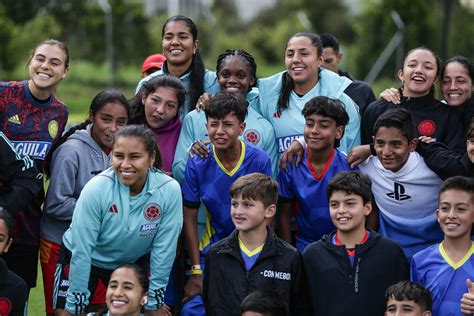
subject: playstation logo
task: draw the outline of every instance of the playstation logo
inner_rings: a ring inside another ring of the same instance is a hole
[[[398,201],[401,201],[406,200],[411,198],[411,196],[403,193],[405,193],[405,189],[403,185],[399,183],[395,182],[394,183],[394,191],[386,194],[389,197],[394,199]]]

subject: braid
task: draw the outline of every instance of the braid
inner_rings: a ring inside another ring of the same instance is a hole
[[[72,127],[65,133],[55,142],[54,142],[45,159],[44,167],[46,176],[49,178],[51,173],[51,169],[52,157],[55,150],[65,142],[68,138],[70,136],[76,132],[74,131],[86,129],[85,128],[92,122],[88,119],[87,118],[84,122],[79,124]]]
[[[204,92],[204,83],[205,69],[203,61],[200,55],[199,50],[197,50],[193,57],[191,65],[190,78],[190,82],[188,90],[190,105],[189,111],[194,110],[199,98]]]
[[[277,107],[277,112],[280,113],[286,109],[289,108],[289,100],[292,89],[293,90],[294,86],[294,82],[290,75],[289,75],[287,71],[285,71],[282,76],[282,83],[280,93],[279,101]]]
[[[257,81],[257,65],[255,60],[253,56],[249,53],[244,50],[240,49],[236,49],[230,50],[228,49],[223,53],[218,56],[217,61],[216,69],[217,75],[219,75],[220,69],[222,66],[223,61],[228,57],[231,56],[238,56],[242,58],[249,63],[249,65],[251,69],[251,75],[252,75],[254,79],[254,83],[250,88],[249,86],[249,91],[250,91],[252,87],[256,85]]]

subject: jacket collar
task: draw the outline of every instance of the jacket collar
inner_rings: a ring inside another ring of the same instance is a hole
[[[323,236],[321,239],[321,243],[323,247],[324,247],[330,251],[342,254],[346,253],[345,252],[345,246],[343,245],[341,246],[335,245],[331,242],[336,232],[335,231],[331,233],[331,234]],[[359,255],[363,253],[374,245],[377,239],[381,237],[378,233],[372,230],[369,230],[370,234],[368,240],[363,244],[358,244],[355,246],[356,254]]]
[[[274,256],[281,254],[280,243],[274,232],[267,226],[267,235],[264,246],[258,260]],[[217,254],[227,253],[235,256],[241,260],[240,249],[238,237],[238,231],[234,230],[220,245],[217,250]]]

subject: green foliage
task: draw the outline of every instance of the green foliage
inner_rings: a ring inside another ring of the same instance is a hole
[[[363,77],[370,69],[397,30],[396,26],[390,16],[390,12],[393,10],[397,11],[405,24],[405,34],[404,43],[405,53],[410,49],[420,46],[425,46],[429,47],[435,51],[439,51],[441,23],[441,9],[438,2],[434,1],[390,0],[382,0],[368,2],[362,14],[355,19],[354,24],[356,35],[356,39],[351,49],[353,66],[352,70],[356,75],[356,77]],[[393,77],[395,68],[395,58],[393,55],[389,62],[385,67],[381,75],[384,76]]]
[[[16,54],[13,54],[10,43],[12,39],[15,32],[15,26],[11,19],[8,17],[7,12],[4,6],[0,2],[0,43],[3,43],[0,46],[0,70],[7,71],[12,70],[16,62],[15,58]]]
[[[308,17],[317,33],[323,33],[327,32],[336,36],[339,41],[350,43],[354,40],[354,31],[351,17],[344,1],[340,0],[325,1],[303,0],[303,6],[308,14]]]
[[[474,41],[471,39],[474,39],[474,10],[472,7],[470,10],[460,6],[459,1],[453,1],[453,10],[452,12],[450,29],[448,37],[448,56],[462,55],[468,58],[472,61],[474,61]]]

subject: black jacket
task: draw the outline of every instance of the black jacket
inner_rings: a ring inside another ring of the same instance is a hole
[[[416,137],[423,135],[432,137],[445,144],[452,150],[459,152],[465,152],[466,149],[463,123],[459,114],[455,109],[435,99],[431,93],[425,96],[413,98],[406,97],[402,97],[400,106],[389,102],[381,99],[374,102],[367,107],[362,118],[361,125],[361,138],[362,144],[368,144],[372,142],[373,130],[374,125],[378,117],[387,110],[401,106],[410,112],[415,128]]]
[[[299,294],[301,275],[303,271],[301,264],[301,256],[295,248],[278,238],[272,231],[268,229],[268,235],[261,253],[257,260],[249,272],[246,271],[245,264],[241,256],[238,238],[238,234],[236,230],[223,240],[213,245],[206,256],[203,289],[203,295],[206,306],[206,316],[224,316],[240,315],[240,304],[247,295],[258,289],[267,289],[274,290],[289,305],[290,315],[302,315],[303,304],[299,302]]]
[[[28,290],[25,281],[14,273],[8,270],[7,266],[4,260],[0,256],[0,302],[3,304],[0,304],[0,315],[20,316],[24,315],[25,304],[27,300],[28,296]]]
[[[303,261],[307,278],[312,311],[310,315],[327,316],[345,315],[360,316],[379,316],[384,314],[385,308],[385,300],[384,295],[387,287],[401,280],[405,280],[409,278],[408,262],[400,246],[393,241],[382,237],[371,230],[369,238],[363,245],[356,245],[354,266],[352,268],[345,246],[334,246],[331,241],[334,233],[325,236],[317,242],[313,243],[306,248],[303,254]]]
[[[20,157],[2,131],[0,133],[0,206],[4,207],[13,215],[18,211],[27,208],[31,202],[41,191],[43,187],[42,173],[38,172],[38,170],[32,159],[28,157]]]
[[[429,168],[435,172],[443,180],[453,176],[461,176],[474,177],[474,164],[470,161],[467,152],[459,153],[451,150],[442,143],[437,142],[428,144],[423,142],[418,142],[417,146],[417,150],[424,159]]]
[[[348,95],[359,107],[359,112],[362,117],[365,110],[369,104],[376,100],[375,96],[369,84],[363,81],[355,80],[350,73],[345,71],[339,70],[339,75],[347,77],[353,81],[343,92]]]

